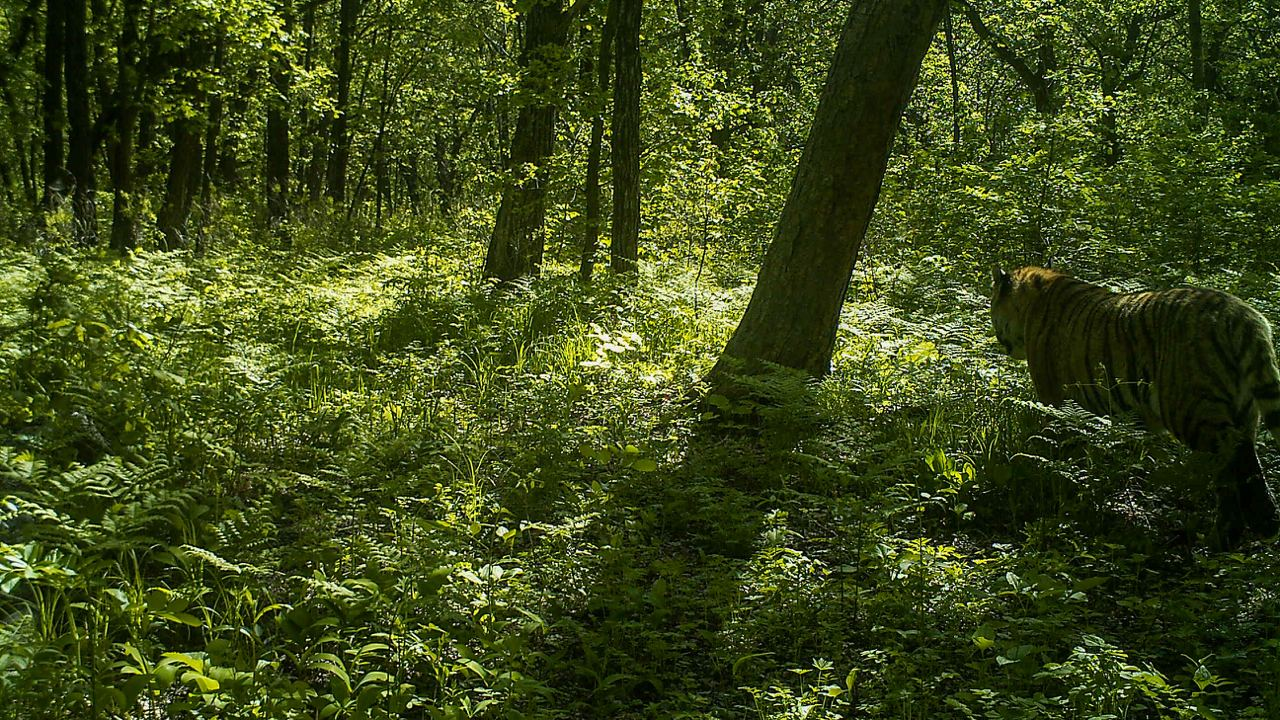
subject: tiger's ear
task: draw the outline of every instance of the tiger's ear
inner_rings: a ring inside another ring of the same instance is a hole
[[[998,266],[993,266],[992,271],[993,289],[999,294],[1003,294],[1012,288],[1012,280],[1009,274]]]

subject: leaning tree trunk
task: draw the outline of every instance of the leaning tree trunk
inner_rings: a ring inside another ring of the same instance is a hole
[[[553,89],[557,84],[555,59],[561,55],[567,40],[569,24],[562,0],[535,0],[526,17],[525,37],[520,62],[522,69],[521,86],[527,99],[518,114],[508,169],[508,177],[489,244],[484,267],[484,276],[507,281],[538,274],[544,250],[542,232],[544,222],[547,164],[554,150],[556,108]]]
[[[611,258],[611,269],[616,273],[633,272],[637,269],[640,220],[640,125],[641,61],[639,44],[643,0],[619,0],[616,37],[616,78],[612,122],[613,199]]]
[[[932,35],[947,6],[947,0],[864,0],[854,3],[845,26],[811,128],[809,136],[747,310],[710,376],[714,387],[730,391],[734,372],[756,371],[772,363],[819,376],[829,372],[839,318],[854,264],[878,197],[892,142]]]
[[[43,187],[42,204],[46,210],[53,210],[62,191],[63,176],[65,172],[64,135],[65,117],[63,109],[63,62],[65,54],[65,25],[67,0],[47,0],[44,56],[41,100],[43,127]]]
[[[75,186],[73,197],[74,236],[78,242],[88,245],[97,244],[96,214],[93,195],[96,186],[93,169],[93,122],[90,105],[87,29],[87,0],[69,0],[67,7],[65,67],[69,134],[68,170],[74,178]]]

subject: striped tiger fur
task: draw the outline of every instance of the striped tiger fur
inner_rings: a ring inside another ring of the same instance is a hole
[[[1056,405],[1070,398],[1096,414],[1133,413],[1153,429],[1166,430],[1195,450],[1218,454],[1222,465],[1214,482],[1218,502],[1217,541],[1223,547],[1234,547],[1247,528],[1267,538],[1280,531],[1280,511],[1264,477],[1254,444],[1260,420],[1280,444],[1280,379],[1270,325],[1259,312],[1231,294],[1207,289],[1187,288],[1121,294],[1053,270],[1027,266],[1010,272],[994,269],[991,312],[996,338],[1011,356],[1026,360],[1040,401]]]

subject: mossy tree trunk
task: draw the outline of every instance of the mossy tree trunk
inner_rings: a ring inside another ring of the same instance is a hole
[[[613,198],[611,257],[611,269],[616,273],[633,272],[637,269],[640,220],[640,157],[641,153],[640,120],[641,78],[640,32],[643,0],[619,0],[616,37],[616,77],[612,121]]]
[[[565,58],[570,16],[565,10],[562,0],[535,0],[526,14],[523,45],[520,63],[523,70],[520,90],[523,102],[518,114],[507,172],[508,176],[490,240],[484,266],[484,276],[505,281],[538,274],[543,256],[546,183],[548,178],[547,164],[554,150],[555,128],[560,91],[559,75]]]

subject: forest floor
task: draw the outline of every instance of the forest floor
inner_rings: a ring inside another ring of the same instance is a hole
[[[473,253],[445,249],[277,253],[248,245],[208,256],[141,254],[125,263],[71,251],[6,252],[0,263],[0,527],[0,717],[651,718],[1280,718],[1280,555],[1272,544],[1215,554],[1205,547],[1213,502],[1194,478],[1201,459],[1130,425],[1034,404],[1024,366],[1000,355],[988,331],[984,278],[931,258],[893,267],[869,264],[855,275],[830,377],[811,383],[783,374],[758,381],[747,398],[691,400],[751,293],[732,273],[652,264],[632,287],[606,277],[586,287],[556,267],[529,284],[501,290],[475,279]]]

